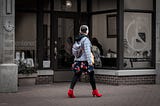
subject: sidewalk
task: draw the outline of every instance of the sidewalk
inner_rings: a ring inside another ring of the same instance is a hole
[[[160,104],[160,85],[140,85],[120,86],[114,86],[103,84],[97,84],[97,87],[99,90],[103,95],[103,96],[99,98],[95,97],[92,97],[91,92],[91,88],[89,83],[86,83],[78,82],[75,88],[75,94],[76,98],[68,98],[67,96],[67,92],[70,82],[65,82],[67,83],[56,83],[49,85],[43,85],[27,86],[19,87],[19,92],[15,93],[0,93],[0,106],[159,106]]]

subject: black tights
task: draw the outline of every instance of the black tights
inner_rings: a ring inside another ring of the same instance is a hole
[[[79,72],[74,74],[73,78],[72,79],[71,86],[70,84],[70,89],[74,89],[74,87],[77,81],[80,77],[82,73],[81,71]],[[93,91],[94,89],[95,91],[96,87],[94,76],[94,71],[89,72],[88,74],[90,78],[90,83],[92,87]]]

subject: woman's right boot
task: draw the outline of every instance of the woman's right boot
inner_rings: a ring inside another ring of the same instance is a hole
[[[68,92],[68,97],[73,98],[75,98],[73,91],[73,89],[69,89]]]

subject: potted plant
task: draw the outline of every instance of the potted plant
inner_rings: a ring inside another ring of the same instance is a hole
[[[18,84],[19,86],[24,85],[31,85],[35,84],[36,80],[37,74],[36,68],[30,63],[29,63],[27,59],[22,59],[24,60],[19,60],[17,61],[18,69]]]
[[[35,67],[31,66],[31,64],[28,64],[25,60],[21,61],[23,60],[19,61],[18,66],[18,74],[24,74],[29,75],[35,73],[36,73],[36,71]]]

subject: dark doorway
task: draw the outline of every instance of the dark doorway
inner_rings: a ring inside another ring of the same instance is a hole
[[[71,51],[72,45],[74,41],[74,36],[78,34],[78,19],[76,15],[77,14],[67,13],[63,12],[65,13],[54,13],[57,15],[54,15],[53,20],[53,28],[52,33],[53,39],[52,43],[53,42],[52,58],[52,62],[53,68],[55,72],[55,76],[54,80],[57,81],[63,81],[61,80],[67,81],[71,80],[72,77],[71,77],[73,73],[71,71],[71,66],[74,60],[74,58]]]

